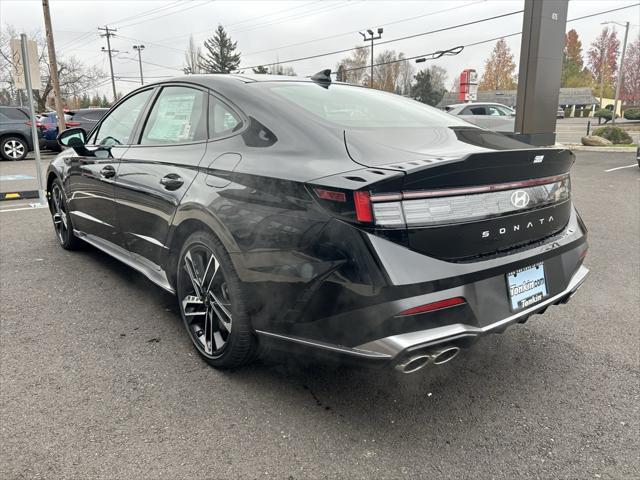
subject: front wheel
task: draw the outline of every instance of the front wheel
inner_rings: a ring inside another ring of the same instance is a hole
[[[54,228],[58,239],[62,247],[67,250],[73,250],[77,248],[81,241],[73,234],[73,228],[64,192],[60,181],[57,178],[52,185],[50,193],[50,207]]]
[[[248,313],[244,289],[227,253],[220,241],[209,232],[196,232],[185,241],[179,259],[177,274],[177,293],[180,304],[180,310],[185,326],[194,346],[200,354],[211,366],[222,369],[237,367],[250,362],[254,357],[257,348]]]

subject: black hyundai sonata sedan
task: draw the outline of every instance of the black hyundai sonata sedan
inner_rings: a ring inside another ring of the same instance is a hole
[[[154,283],[177,296],[184,325],[197,351],[214,367],[229,368],[249,362],[262,348],[311,351],[411,372],[431,363],[445,363],[483,334],[497,332],[567,300],[577,291],[589,272],[582,264],[587,251],[586,229],[571,201],[569,170],[575,158],[569,150],[534,147],[472,125],[413,100],[367,88],[332,82],[326,71],[309,79],[260,75],[193,75],[142,87],[120,100],[88,134],[78,128],[65,131],[58,139],[67,148],[48,169],[47,192],[55,231],[63,249],[73,249],[85,241],[146,275]]]

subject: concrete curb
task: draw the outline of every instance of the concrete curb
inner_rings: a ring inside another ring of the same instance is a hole
[[[636,147],[611,147],[605,146],[601,147],[591,146],[586,146],[579,144],[555,144],[556,147],[564,148],[577,151],[582,151],[605,152],[622,152],[626,153],[631,152],[636,152]]]

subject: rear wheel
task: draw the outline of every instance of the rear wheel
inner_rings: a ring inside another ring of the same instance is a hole
[[[177,291],[182,318],[192,342],[202,357],[211,365],[217,368],[234,368],[250,362],[255,356],[256,342],[252,331],[246,303],[244,289],[227,253],[220,241],[209,232],[196,232],[185,241],[179,259],[177,274]]]
[[[28,146],[26,141],[22,138],[10,136],[11,137],[6,137],[0,140],[0,154],[3,159],[16,161],[24,159],[28,153]]]
[[[66,199],[60,181],[56,179],[52,184],[51,193],[51,199],[50,206],[54,228],[59,241],[62,247],[67,250],[74,250],[79,246],[80,240],[73,234],[73,228],[69,214]]]

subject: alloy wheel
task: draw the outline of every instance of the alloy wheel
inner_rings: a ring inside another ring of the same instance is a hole
[[[68,221],[67,212],[61,189],[57,184],[54,184],[51,194],[53,205],[53,209],[52,216],[55,230],[60,242],[64,245],[69,236]]]
[[[181,303],[184,319],[190,334],[199,348],[206,356],[211,358],[218,357],[222,354],[227,344],[232,328],[231,300],[223,271],[218,260],[210,249],[202,244],[196,244],[187,250],[183,258],[181,267],[187,275],[180,275],[182,284],[179,290],[182,294]]]
[[[24,156],[26,147],[23,143],[18,140],[14,139],[10,139],[4,143],[3,147],[3,151],[6,157],[10,158],[14,160],[18,160]]]

